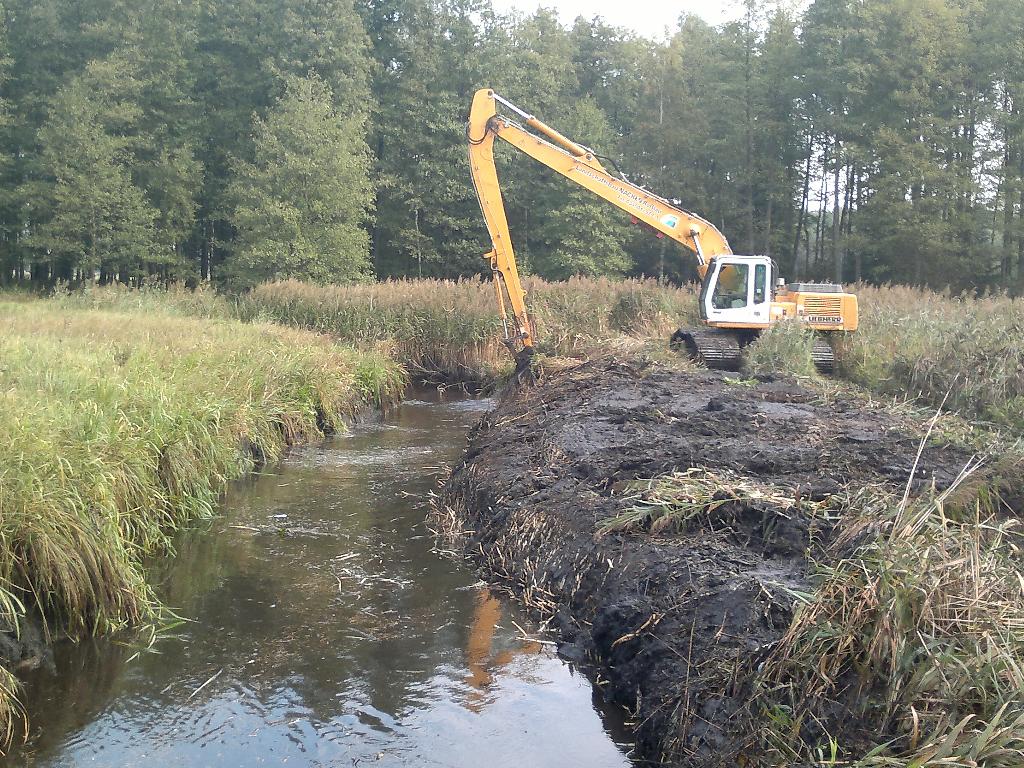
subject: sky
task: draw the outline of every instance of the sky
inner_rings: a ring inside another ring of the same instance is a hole
[[[570,23],[580,15],[589,18],[600,15],[610,24],[629,28],[645,36],[659,40],[665,38],[665,28],[674,26],[681,13],[697,14],[712,24],[718,24],[735,18],[741,13],[739,0],[492,0],[497,11],[515,10],[524,13],[532,13],[539,6],[557,9],[563,23]]]

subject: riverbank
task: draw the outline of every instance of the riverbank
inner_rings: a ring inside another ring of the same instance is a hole
[[[25,674],[24,706],[31,728],[28,740],[16,739],[0,768],[51,768],[90,765],[142,768],[148,766],[363,765],[417,768],[474,768],[486,752],[500,763],[543,768],[628,768],[629,762],[594,708],[590,683],[532,639],[539,630],[518,607],[490,592],[465,561],[438,553],[424,522],[427,504],[445,465],[461,456],[467,431],[489,407],[489,402],[430,387],[410,390],[397,407],[356,421],[346,432],[293,449],[283,460],[231,485],[218,502],[216,517],[174,537],[175,556],[154,559],[148,573],[161,599],[188,620],[140,648],[131,634],[55,646],[56,675],[43,670]]]
[[[504,584],[561,632],[564,653],[592,660],[604,695],[629,711],[645,759],[686,766],[803,764],[862,759],[883,742],[891,742],[865,764],[903,766],[938,754],[992,757],[988,765],[1017,765],[1024,754],[1024,721],[1019,720],[1024,606],[1016,577],[1013,520],[997,494],[1021,464],[1009,453],[978,467],[974,451],[943,421],[932,430],[905,410],[883,409],[860,395],[807,387],[788,380],[745,380],[708,371],[681,371],[631,360],[586,363],[510,397],[480,425],[440,497],[437,522],[489,578]]]
[[[263,323],[180,316],[153,304],[137,311],[78,309],[51,300],[0,300],[0,621],[14,639],[3,644],[5,666],[0,669],[0,729],[11,729],[17,715],[16,682],[10,669],[45,663],[45,642],[60,636],[82,637],[159,619],[162,611],[145,576],[143,558],[168,549],[175,531],[209,515],[226,484],[265,463],[277,461],[290,446],[338,430],[357,410],[394,401],[405,387],[405,372],[389,358],[368,350],[357,351],[310,332]]]

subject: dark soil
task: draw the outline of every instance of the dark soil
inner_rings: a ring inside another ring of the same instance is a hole
[[[10,625],[0,625],[0,665],[16,673],[21,673],[41,668],[51,671],[55,670],[52,647],[46,636],[42,620],[33,615],[22,620],[16,632]]]
[[[829,536],[834,522],[813,513],[813,503],[852,486],[880,483],[901,491],[913,469],[922,433],[917,426],[844,396],[830,398],[787,379],[744,383],[717,372],[681,372],[642,363],[598,361],[564,371],[507,399],[474,430],[465,459],[451,474],[438,508],[444,522],[490,579],[506,584],[561,632],[564,656],[595,662],[599,686],[608,700],[628,708],[635,722],[639,755],[648,761],[690,766],[735,765],[741,752],[752,766],[758,761],[746,751],[752,726],[747,709],[750,675],[791,622],[794,600],[786,591],[808,589],[809,554]],[[733,501],[681,527],[599,535],[603,523],[636,503],[636,491],[629,483],[691,468],[703,468],[774,485],[799,501],[786,512],[767,504]],[[927,447],[918,465],[913,485],[949,486],[970,456],[952,447]]]

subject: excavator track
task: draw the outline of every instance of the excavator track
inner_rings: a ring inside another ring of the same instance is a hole
[[[834,369],[834,351],[828,339],[823,336],[816,336],[812,350],[812,359],[818,371],[824,374],[831,374]]]
[[[674,349],[687,352],[692,359],[714,369],[732,371],[738,371],[742,363],[742,351],[739,339],[734,333],[724,330],[709,328],[681,328],[673,334],[669,345]]]
[[[727,330],[710,328],[680,328],[673,335],[670,341],[670,346],[679,351],[685,351],[690,358],[705,365],[709,368],[730,371],[740,371],[742,364],[742,350],[744,345],[738,335]],[[823,374],[831,374],[834,369],[834,351],[828,339],[823,336],[816,336],[812,350],[812,359],[818,371]]]

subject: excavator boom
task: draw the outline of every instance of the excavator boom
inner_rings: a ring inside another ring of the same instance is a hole
[[[591,150],[571,140],[488,89],[480,89],[474,95],[467,132],[472,178],[494,249],[484,256],[490,260],[508,340],[531,348],[534,339],[516,263],[493,155],[494,139],[500,138],[532,157],[693,251],[697,258],[699,272],[703,278],[710,258],[733,253],[724,235],[705,219],[677,208],[668,201],[628,181],[609,174]],[[522,124],[497,111],[499,103],[521,120]]]

